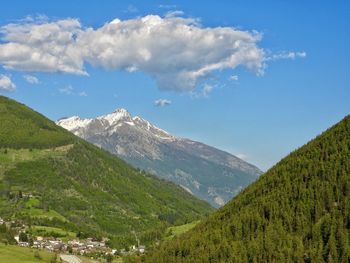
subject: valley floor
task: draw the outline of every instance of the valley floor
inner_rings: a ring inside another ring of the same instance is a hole
[[[46,263],[51,262],[55,257],[55,253],[49,252],[45,250],[41,250],[30,248],[26,248],[13,245],[7,245],[0,243],[0,263],[7,263],[9,262],[14,263]],[[106,261],[93,260],[86,257],[71,255],[65,255],[69,257],[64,257],[61,259],[68,259],[67,263],[100,263]],[[113,263],[122,263],[123,261],[121,257],[117,257],[113,259]],[[58,254],[57,256],[57,262],[61,262]]]

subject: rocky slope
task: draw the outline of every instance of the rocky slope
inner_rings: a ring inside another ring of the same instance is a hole
[[[152,173],[157,176],[175,182],[194,195],[209,202],[216,207],[223,205],[241,190],[256,179],[261,173],[259,169],[252,165],[228,153],[198,142],[187,139],[176,137],[150,123],[146,120],[138,116],[132,117],[126,109],[118,109],[112,113],[92,119],[83,119],[77,116],[60,119],[57,124],[92,143],[117,155],[134,166]]]

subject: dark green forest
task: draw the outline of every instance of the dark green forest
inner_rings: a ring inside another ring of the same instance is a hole
[[[144,258],[129,259],[129,261],[162,262],[289,262],[350,262],[350,244],[349,239],[350,217],[350,118],[349,116],[301,148],[293,152],[264,174],[261,178],[246,189],[225,206],[193,229],[177,239],[163,243]]]
[[[214,210],[209,204],[194,197],[180,187],[133,168],[128,164],[107,152],[76,137],[67,131],[58,127],[51,121],[23,105],[4,97],[0,97],[0,217],[9,220],[20,220],[29,225],[51,226],[78,233],[84,236],[109,236],[116,247],[120,247],[129,244],[135,244],[135,232],[144,244],[161,237],[163,231],[170,225],[183,224],[201,218]]]

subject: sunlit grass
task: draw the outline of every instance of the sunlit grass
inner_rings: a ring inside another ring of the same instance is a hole
[[[195,221],[190,223],[178,226],[169,227],[166,232],[167,234],[165,238],[165,240],[169,240],[184,233],[188,231],[197,225],[200,221]]]
[[[27,248],[19,247],[20,246],[5,245],[0,243],[0,262],[8,263],[31,263],[50,262],[51,258],[55,255],[54,254],[44,250],[39,250]],[[35,257],[35,254],[40,256]]]

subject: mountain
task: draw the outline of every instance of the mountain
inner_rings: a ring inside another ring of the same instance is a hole
[[[93,236],[109,236],[116,246],[135,242],[135,234],[143,242],[156,239],[169,225],[181,224],[199,219],[213,211],[212,207],[207,203],[196,198],[180,187],[133,168],[124,161],[109,153],[79,138],[57,125],[40,114],[13,100],[0,96],[0,217],[9,220],[20,220],[32,225],[49,226]]]
[[[340,122],[313,140],[283,159],[237,196],[230,202],[194,228],[177,239],[165,243],[153,251],[143,262],[279,262],[350,262],[350,140],[350,115]]]
[[[58,120],[57,124],[72,132],[76,135],[118,156],[134,166],[147,171],[157,176],[171,181],[181,186],[189,192],[198,197],[209,202],[214,206],[221,206],[258,177],[261,173],[258,168],[228,153],[198,142],[174,136],[138,116],[132,117],[126,109],[117,109],[113,113],[92,119],[85,119],[75,116]]]

